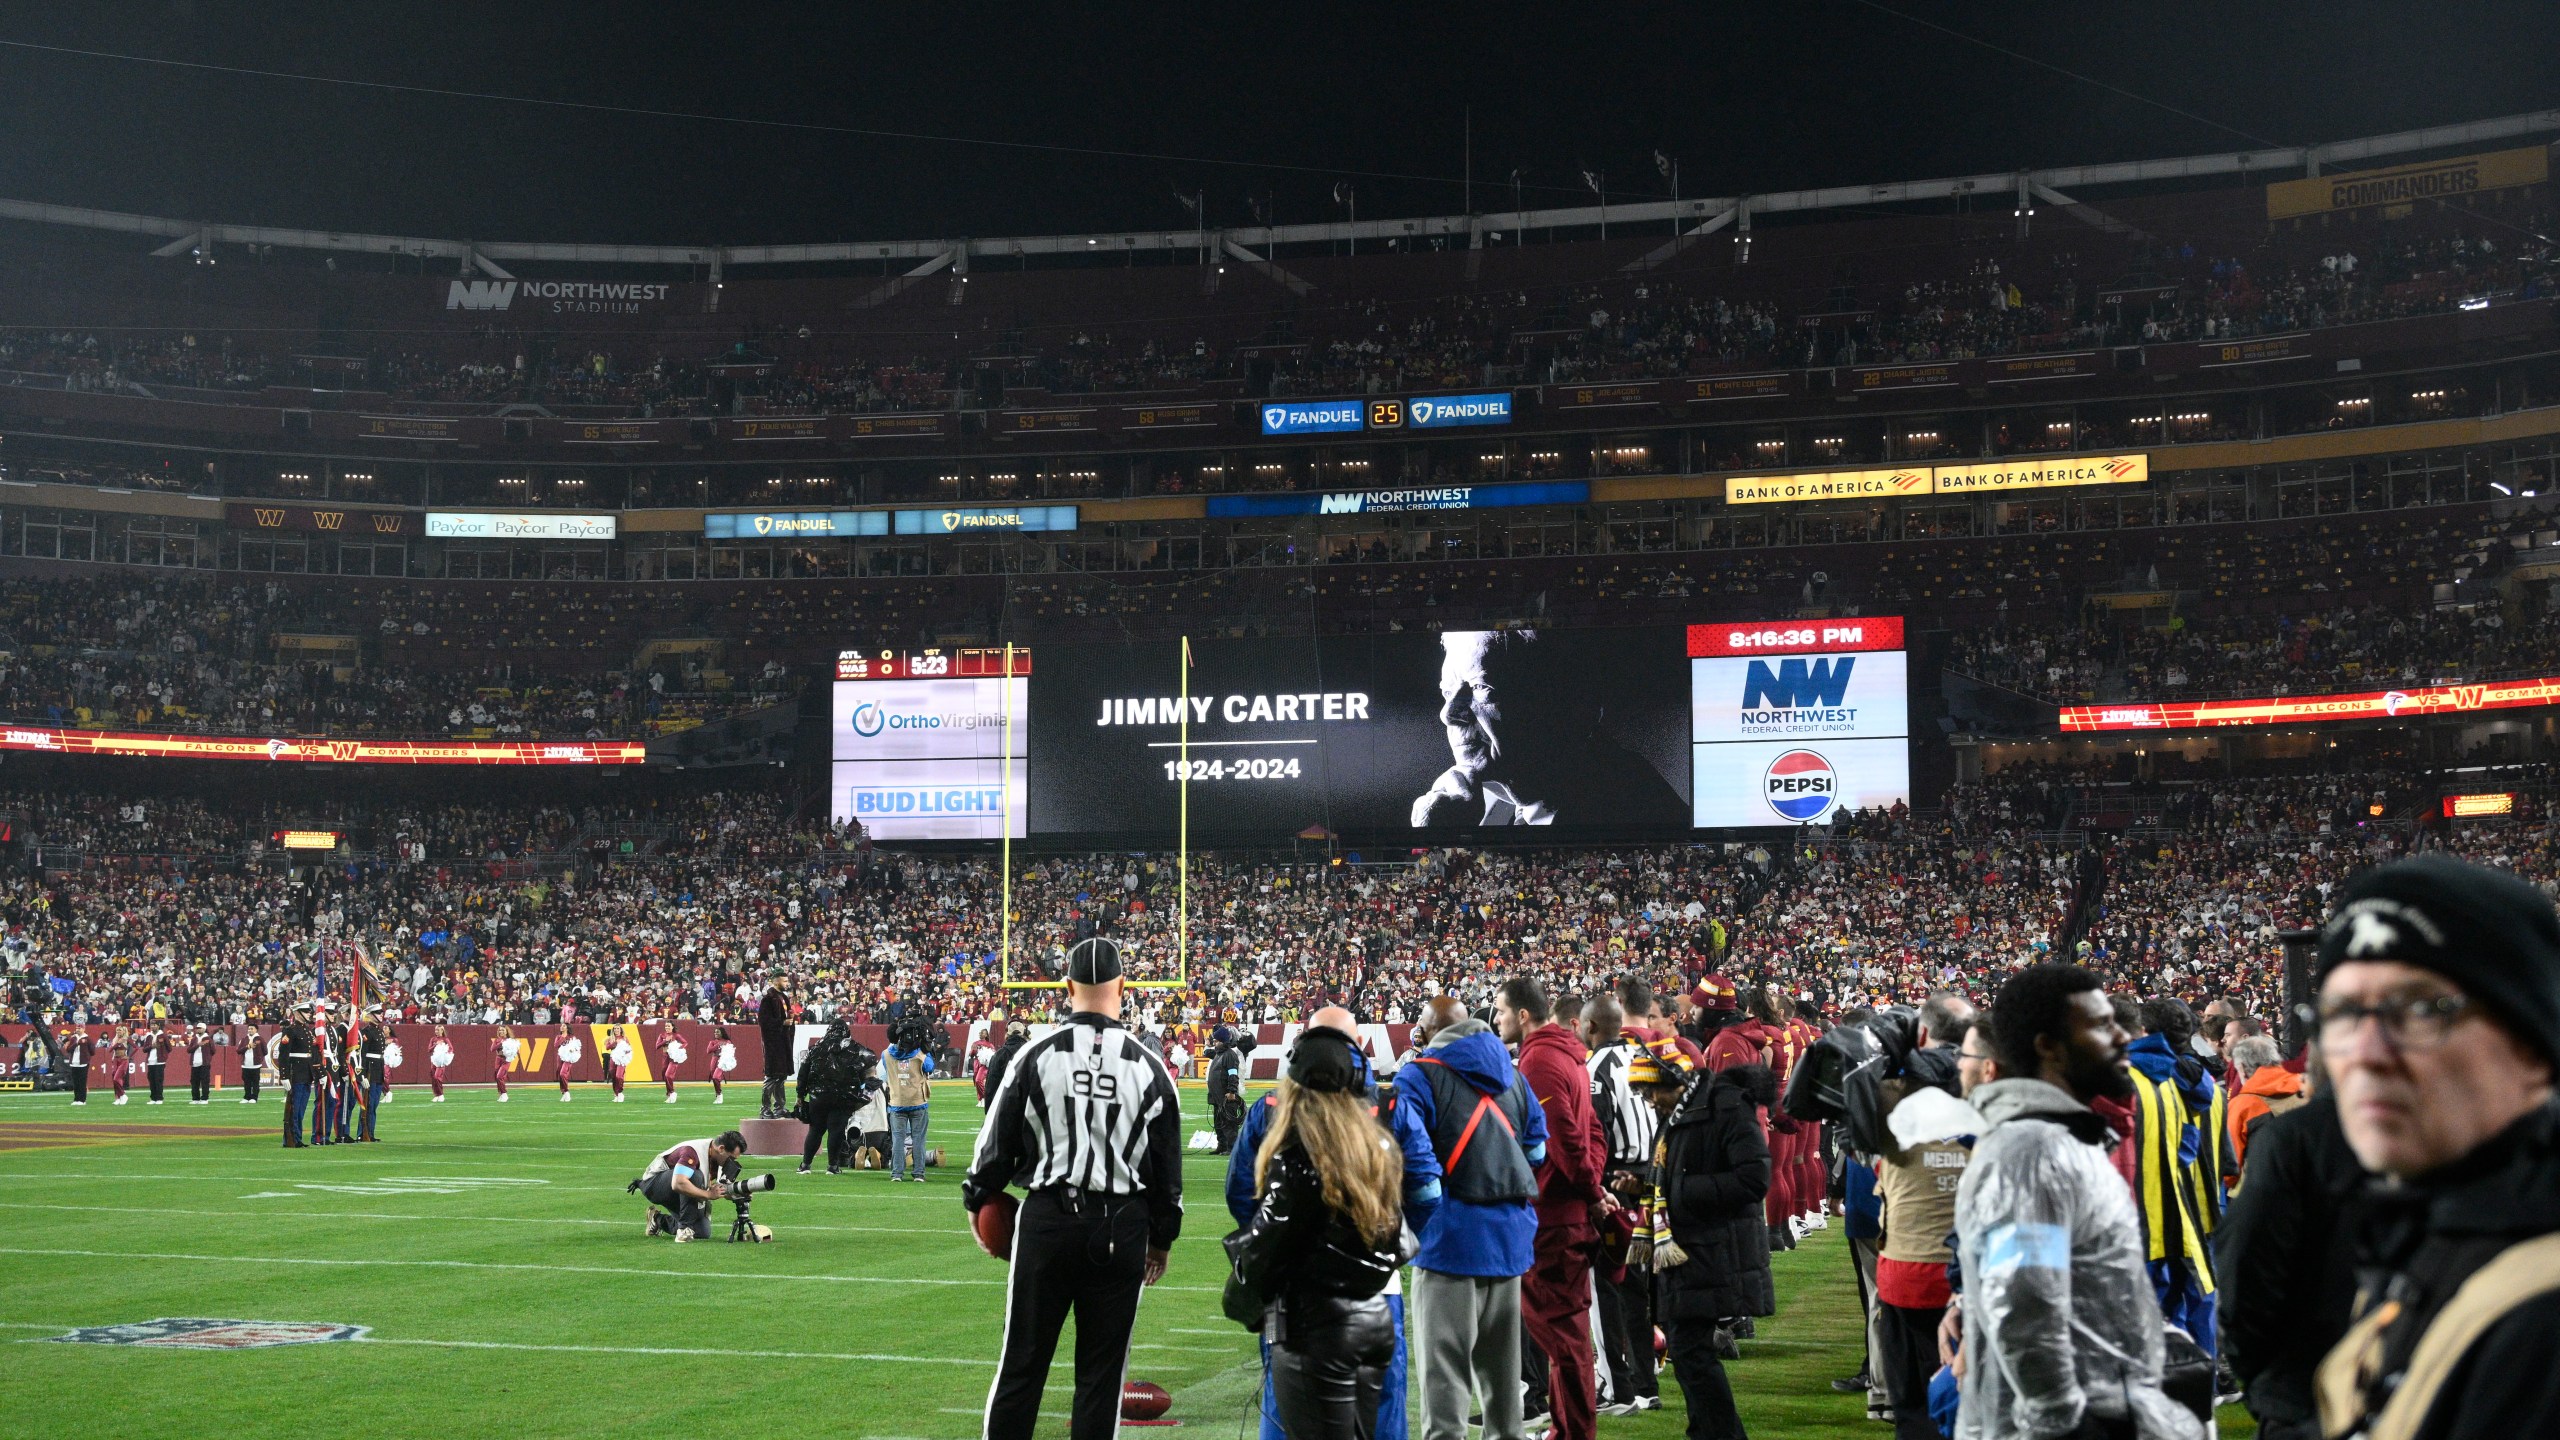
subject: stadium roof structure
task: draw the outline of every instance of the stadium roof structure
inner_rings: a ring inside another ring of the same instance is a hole
[[[2011,194],[2022,214],[2040,202],[2104,228],[2122,228],[2070,193],[2074,190],[2238,176],[2319,175],[2323,168],[2560,131],[2560,108],[2310,145],[1736,196],[1292,225],[796,244],[679,246],[568,242],[492,242],[226,224],[15,200],[0,200],[0,218],[168,239],[154,255],[177,256],[213,244],[263,245],[312,251],[451,260],[500,280],[513,279],[500,262],[707,266],[715,280],[724,267],[918,261],[910,276],[966,272],[971,255],[1008,258],[1195,251],[1260,265],[1289,245],[1463,239],[1472,249],[1491,235],[1653,223],[1683,226],[1671,240],[1626,267],[1644,269],[1729,226],[1747,234],[1753,216],[1894,205]]]

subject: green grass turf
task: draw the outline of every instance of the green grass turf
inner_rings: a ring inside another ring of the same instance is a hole
[[[643,1205],[621,1189],[657,1150],[752,1116],[756,1087],[737,1086],[719,1109],[695,1086],[673,1106],[641,1087],[618,1107],[592,1086],[568,1105],[528,1083],[502,1108],[489,1091],[454,1091],[443,1106],[405,1089],[382,1113],[383,1143],[285,1152],[273,1135],[0,1150],[9,1224],[0,1247],[0,1411],[52,1433],[176,1433],[255,1415],[304,1437],[632,1436],[727,1423],[754,1437],[975,1437],[1001,1334],[1004,1270],[973,1247],[950,1167],[919,1187],[871,1173],[799,1177],[780,1159],[781,1188],[755,1206],[779,1243],[757,1246],[643,1240]],[[1254,1339],[1220,1317],[1223,1158],[1193,1152],[1185,1163],[1189,1221],[1166,1278],[1142,1303],[1129,1375],[1165,1386],[1187,1431],[1247,1437],[1260,1382]],[[1874,1437],[1889,1434],[1828,1383],[1859,1368],[1858,1296],[1837,1227],[1776,1260],[1779,1309],[1731,1372],[1746,1425],[1755,1436]],[[337,1322],[371,1327],[366,1342],[216,1353],[42,1343],[64,1329],[165,1317]],[[281,1127],[274,1090],[262,1104],[70,1106],[65,1095],[0,1094],[0,1122]],[[937,1086],[930,1140],[959,1161],[974,1138],[978,1111],[965,1085]],[[1673,1440],[1684,1422],[1679,1389],[1665,1371],[1662,1412],[1601,1421],[1609,1440]],[[1064,1435],[1071,1370],[1054,1369],[1040,1433]],[[1191,1129],[1207,1124],[1201,1091],[1184,1091]],[[2238,1410],[2226,1411],[2225,1436],[2250,1433]]]

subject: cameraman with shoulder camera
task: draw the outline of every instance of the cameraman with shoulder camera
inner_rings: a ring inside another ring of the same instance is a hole
[[[848,1022],[839,1017],[802,1059],[797,1078],[799,1097],[798,1116],[808,1128],[799,1173],[809,1173],[822,1137],[828,1148],[828,1174],[837,1174],[852,1163],[854,1145],[847,1139],[846,1124],[878,1085],[875,1073],[878,1055],[854,1039]]]
[[[709,1202],[722,1197],[722,1182],[744,1153],[746,1143],[741,1133],[732,1129],[712,1138],[683,1142],[658,1155],[633,1186],[653,1206],[645,1234],[650,1238],[669,1234],[678,1244],[708,1237],[710,1233]]]
[[[930,1029],[922,1016],[903,1015],[892,1030],[885,1077],[890,1135],[891,1180],[924,1183],[926,1166],[924,1140],[927,1127],[931,1077],[936,1071],[935,1059],[928,1051]]]

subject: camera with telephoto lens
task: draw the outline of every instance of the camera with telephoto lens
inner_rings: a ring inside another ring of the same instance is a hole
[[[753,1222],[751,1214],[751,1198],[754,1194],[772,1191],[777,1183],[775,1175],[769,1172],[754,1177],[738,1178],[733,1170],[721,1184],[721,1196],[734,1205],[735,1211],[729,1239],[733,1242],[763,1243],[774,1238],[770,1228]]]

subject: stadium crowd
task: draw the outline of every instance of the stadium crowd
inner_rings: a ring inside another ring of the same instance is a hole
[[[1629,973],[1670,983],[1713,968],[1836,1008],[1914,999],[1935,987],[1985,988],[2015,966],[2058,953],[2195,998],[2236,994],[2267,1014],[2281,980],[2276,934],[2308,922],[2346,872],[2415,846],[2491,858],[2545,886],[2560,876],[2542,781],[2514,823],[2452,832],[2410,825],[2411,777],[2360,773],[2260,779],[2174,792],[2150,828],[2108,849],[2093,880],[2086,835],[2058,835],[2012,780],[1961,788],[1937,816],[1860,816],[1802,844],[1544,851],[1431,850],[1389,863],[1335,864],[1275,857],[1195,855],[1189,879],[1189,985],[1135,1002],[1156,1029],[1297,1019],[1328,1003],[1398,1023],[1435,992],[1481,1003],[1505,976],[1531,973],[1560,993],[1587,993]],[[1003,1005],[999,876],[985,857],[873,852],[860,833],[807,817],[779,791],[744,789],[637,807],[412,807],[352,812],[338,823],[372,838],[371,855],[288,871],[264,851],[267,829],[307,812],[244,813],[173,798],[26,794],[0,798],[47,867],[8,879],[9,948],[71,982],[68,1008],[97,1018],[149,1012],[219,1020],[271,1011],[311,992],[320,941],[360,942],[406,988],[409,1017],[540,1022],[568,1010],[602,1020],[751,1016],[762,984],[777,983],[815,1015],[878,1019],[917,1005],[959,1024]],[[1099,933],[1132,944],[1152,974],[1170,975],[1180,883],[1172,857],[1099,854],[1024,858],[1011,893],[1016,974],[1047,974],[1076,940]],[[2389,822],[2360,815],[2368,795],[2393,798]]]
[[[1497,383],[1566,383],[1663,377],[1741,369],[1940,361],[1990,355],[2245,337],[2449,311],[2490,297],[2536,299],[2559,284],[2548,223],[2528,213],[2521,222],[2342,235],[2326,246],[2274,245],[2246,255],[2175,241],[2088,254],[2043,246],[2003,263],[1986,254],[1939,259],[1940,273],[1837,290],[1856,299],[1809,313],[1728,273],[1713,283],[1658,274],[1628,281],[1454,291],[1404,301],[1362,296],[1318,304],[1291,321],[1295,341],[1249,335],[1176,339],[1163,321],[1122,334],[1086,323],[1024,328],[1006,336],[1013,382],[1055,396],[1176,390],[1259,380],[1274,394],[1360,394]],[[14,383],[145,394],[164,388],[246,392],[281,386],[373,390],[387,403],[478,407],[529,400],[588,414],[853,413],[943,408],[968,381],[966,348],[944,356],[843,357],[841,337],[811,345],[805,332],[697,357],[578,347],[534,355],[513,341],[473,340],[464,359],[405,351],[317,359],[303,347],[270,352],[236,337],[189,333],[123,339],[67,330],[0,333],[0,369]],[[2097,277],[2130,272],[2152,279],[2110,294]]]

